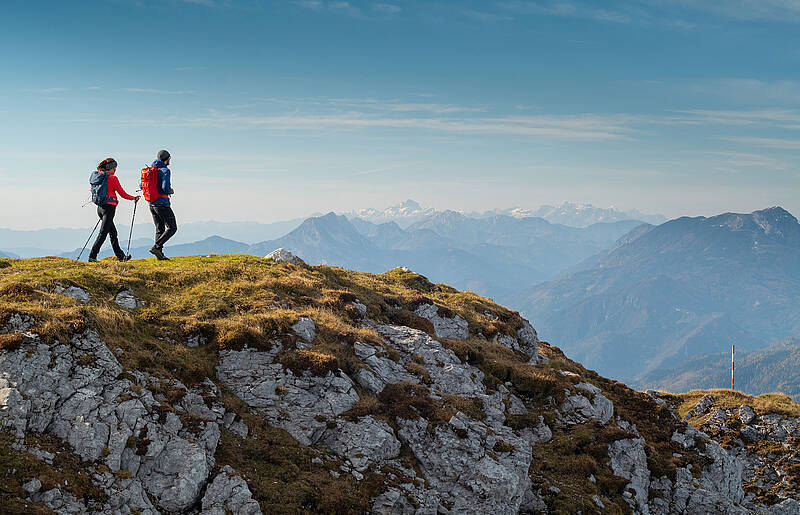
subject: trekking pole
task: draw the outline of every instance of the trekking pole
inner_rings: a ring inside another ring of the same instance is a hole
[[[90,235],[78,256],[75,261],[80,261],[83,252],[87,246],[97,228],[102,220],[103,219],[98,219],[98,221],[92,231]]]
[[[135,218],[136,208],[138,204],[138,199],[134,201],[134,207],[131,226],[130,228],[129,239],[126,252],[126,256],[130,254],[129,252],[130,248],[131,241]]]

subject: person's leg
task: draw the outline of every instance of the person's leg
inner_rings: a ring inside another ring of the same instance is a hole
[[[121,260],[126,256],[120,246],[118,239],[118,232],[115,226],[114,219],[116,208],[116,206],[108,206],[111,208],[108,214],[108,222],[107,222],[109,238],[114,252],[117,258]]]
[[[109,205],[97,206],[97,213],[101,220],[99,233],[90,251],[89,259],[96,259],[103,244],[108,234],[108,210],[106,209]]]
[[[155,231],[154,246],[158,248],[158,241],[160,237],[164,234],[165,230],[165,226],[164,222],[161,217],[156,206],[151,205],[150,210],[154,223],[155,227]]]
[[[166,228],[166,229],[156,241],[156,245],[160,250],[163,246],[177,231],[177,223],[173,212],[170,206],[157,206],[159,216]]]

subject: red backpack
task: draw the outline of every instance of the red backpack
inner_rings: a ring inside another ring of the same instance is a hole
[[[148,202],[153,202],[164,195],[159,194],[158,187],[158,174],[159,168],[155,166],[152,166],[141,169],[141,186],[144,199]]]

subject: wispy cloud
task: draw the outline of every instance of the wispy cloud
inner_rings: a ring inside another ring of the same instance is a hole
[[[800,150],[800,139],[784,138],[752,137],[727,137],[723,139],[740,143],[771,148],[787,150]]]
[[[539,116],[517,117],[474,117],[470,118],[456,117],[391,117],[368,115],[357,112],[334,114],[298,114],[267,116],[257,116],[211,112],[207,116],[181,120],[160,120],[160,124],[203,126],[233,129],[260,128],[279,130],[318,131],[347,131],[385,129],[394,130],[418,130],[444,133],[483,134],[538,137],[571,140],[598,141],[628,139],[636,132],[632,125],[635,117],[607,115]]]
[[[142,93],[164,95],[180,95],[191,94],[193,91],[179,90],[165,90],[150,88],[123,88],[122,91],[133,93]]]
[[[703,124],[711,124],[735,126],[769,125],[777,128],[788,129],[800,129],[800,110],[790,109],[774,109],[711,110],[693,110],[679,111],[677,116],[669,118],[672,122],[698,125]]]
[[[672,0],[667,0],[666,3],[685,7],[700,11],[705,11],[720,16],[736,20],[749,21],[795,22],[800,21],[800,2],[795,0]],[[658,0],[663,4],[665,0]]]
[[[70,89],[62,87],[52,87],[48,88],[29,88],[24,91],[35,93],[48,95],[51,94],[67,92]]]

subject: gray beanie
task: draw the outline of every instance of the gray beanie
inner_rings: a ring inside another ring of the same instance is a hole
[[[160,150],[157,155],[157,157],[160,161],[165,162],[166,162],[166,160],[170,158],[170,153],[166,150]]]

